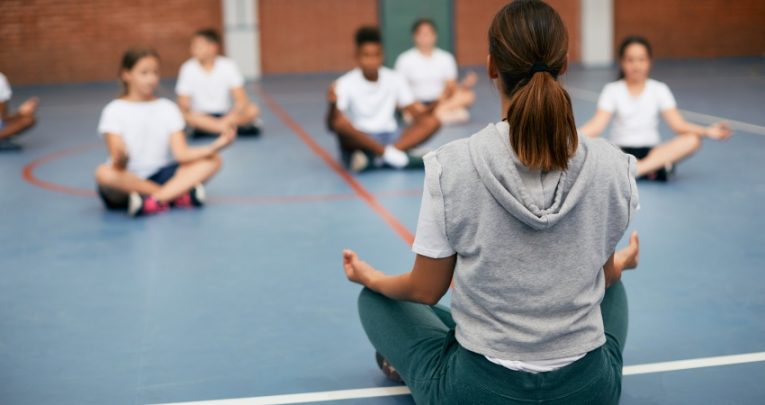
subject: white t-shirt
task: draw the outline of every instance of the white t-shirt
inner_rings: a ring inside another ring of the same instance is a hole
[[[12,91],[6,77],[0,72],[0,103],[6,102],[10,99],[12,95]],[[4,127],[3,126],[3,121],[1,116],[0,119],[0,128]]]
[[[614,118],[610,138],[615,145],[625,147],[650,147],[659,144],[661,140],[658,130],[658,122],[659,113],[676,107],[676,102],[670,90],[666,84],[652,79],[648,79],[641,94],[636,97],[630,95],[625,81],[621,80],[610,83],[605,86],[598,100],[598,108],[613,113]]]
[[[103,109],[98,126],[99,133],[103,136],[108,133],[121,137],[126,146],[128,155],[128,163],[127,170],[143,178],[147,178],[174,161],[171,153],[170,140],[173,133],[183,130],[185,124],[180,109],[170,100],[163,98],[159,98],[152,101],[144,102],[136,102],[117,99],[112,101]]]
[[[0,73],[0,102],[5,102],[11,99],[12,94],[12,90],[8,81],[7,80],[6,76]]]
[[[234,61],[226,57],[218,56],[215,60],[211,71],[205,71],[199,61],[193,58],[185,62],[181,67],[176,86],[176,94],[180,96],[189,96],[191,100],[191,110],[197,112],[226,114],[231,108],[231,89],[244,86],[244,79]]]
[[[435,48],[430,56],[425,55],[415,48],[412,48],[399,55],[395,64],[395,70],[405,78],[410,86],[416,99],[420,101],[433,101],[439,98],[443,92],[447,81],[457,79],[457,65],[455,59],[449,52]]]
[[[404,79],[394,71],[385,67],[381,67],[378,76],[378,80],[373,82],[365,79],[361,70],[357,68],[340,77],[336,82],[335,92],[337,97],[337,108],[344,113],[358,130],[372,134],[377,134],[387,132],[393,132],[397,130],[397,123],[395,117],[396,107],[402,108],[416,102]]]
[[[427,187],[428,182],[426,178],[414,243],[412,247],[413,253],[432,258],[443,258],[451,256],[456,253],[449,243],[446,233],[445,217],[439,215]],[[563,358],[528,361],[501,359],[484,356],[491,362],[512,370],[532,373],[549,372],[566,366],[584,357],[586,353]],[[508,133],[508,128],[506,123],[501,122],[496,125]],[[426,171],[426,176],[434,175]]]

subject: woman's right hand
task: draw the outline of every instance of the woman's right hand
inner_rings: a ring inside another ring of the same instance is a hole
[[[379,272],[366,262],[362,261],[354,251],[347,249],[343,251],[343,266],[346,276],[350,282],[354,282],[369,287],[370,282]]]
[[[633,232],[630,237],[629,246],[618,251],[615,257],[615,264],[622,270],[634,269],[638,267],[639,259],[639,238],[637,232]]]

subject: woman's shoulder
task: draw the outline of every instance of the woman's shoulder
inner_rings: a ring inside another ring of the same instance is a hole
[[[462,159],[470,159],[470,142],[481,142],[488,137],[492,137],[495,136],[497,131],[496,124],[490,123],[490,124],[467,137],[454,140],[445,144],[430,153],[434,155],[441,161],[449,163],[458,161]]]
[[[601,166],[605,168],[604,173],[614,173],[614,169],[621,167],[627,162],[629,155],[625,154],[620,148],[608,140],[601,138],[591,138],[584,136],[579,136],[580,142],[579,144],[580,150],[584,151],[588,159],[594,159],[599,162]]]

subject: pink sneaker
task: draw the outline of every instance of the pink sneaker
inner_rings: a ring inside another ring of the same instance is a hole
[[[172,202],[172,206],[176,208],[189,208],[193,207],[191,194],[187,192]]]
[[[204,186],[201,184],[196,184],[190,191],[179,197],[174,201],[170,204],[174,207],[181,208],[201,207],[205,203],[206,197],[206,192]]]
[[[168,204],[157,201],[153,196],[147,196],[143,197],[134,191],[129,197],[128,212],[133,217],[141,215],[151,215],[166,211],[168,208]]]

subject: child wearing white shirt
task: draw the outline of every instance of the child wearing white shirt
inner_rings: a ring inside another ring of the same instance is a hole
[[[233,128],[227,127],[214,142],[208,145],[194,148],[188,146],[183,131],[184,126],[183,115],[172,101],[154,96],[159,80],[159,56],[154,50],[146,48],[136,48],[127,51],[123,57],[120,72],[123,89],[122,96],[110,102],[103,110],[98,127],[100,133],[105,140],[110,157],[108,162],[99,166],[95,173],[99,195],[108,209],[126,209],[131,216],[154,214],[165,211],[170,207],[198,207],[204,203],[205,193],[202,184],[214,175],[220,168],[221,162],[218,152],[231,143],[237,134]]]
[[[580,128],[580,132],[590,137],[600,136],[613,116],[614,123],[611,133],[611,141],[626,153],[634,155],[638,159],[637,168],[637,176],[651,180],[666,181],[671,174],[676,163],[692,155],[700,148],[702,136],[717,140],[727,139],[732,133],[727,124],[723,122],[704,127],[686,122],[678,111],[674,97],[666,84],[649,78],[651,63],[651,45],[645,38],[634,36],[625,38],[619,49],[620,67],[620,77],[618,81],[607,84],[600,95],[597,110],[593,118]],[[658,117],[659,113],[678,136],[669,141],[662,143],[658,130]]]
[[[193,136],[215,136],[227,127],[237,128],[238,135],[260,135],[260,128],[256,123],[259,116],[259,108],[250,101],[244,89],[244,79],[234,61],[220,55],[221,41],[219,34],[214,29],[204,29],[196,32],[191,43],[192,57],[181,66],[176,86],[177,101],[189,126],[194,128]]]
[[[416,101],[404,79],[394,71],[382,66],[383,55],[379,29],[372,27],[361,27],[356,34],[356,59],[358,67],[342,76],[330,86],[328,93],[329,109],[328,118],[328,128],[338,136],[342,161],[350,170],[357,172],[385,164],[393,168],[422,167],[422,159],[406,152],[426,141],[437,131],[440,125],[432,112],[432,108],[427,108]],[[413,117],[413,123],[399,134],[395,113],[398,108]]]
[[[39,102],[37,98],[31,98],[23,102],[17,111],[12,113],[10,110],[9,104],[12,94],[12,90],[6,77],[0,72],[0,151],[16,151],[21,149],[20,145],[12,141],[11,138],[22,133],[32,127],[36,122],[36,112]]]
[[[473,103],[476,98],[472,88],[478,78],[473,72],[469,73],[461,83],[457,84],[457,65],[453,56],[448,52],[436,47],[437,33],[435,24],[432,20],[424,18],[418,20],[413,24],[412,33],[415,47],[406,51],[399,55],[395,63],[395,70],[405,78],[412,89],[417,100],[426,104],[437,103],[435,114],[443,124],[456,124],[468,121],[470,116],[468,109]]]

